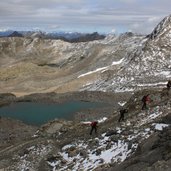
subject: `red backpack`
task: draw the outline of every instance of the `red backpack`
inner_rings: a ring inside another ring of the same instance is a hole
[[[91,123],[91,126],[96,126],[98,122],[96,121],[95,121]]]
[[[150,100],[149,95],[145,95],[147,96],[143,96],[142,101],[143,102],[149,102]]]

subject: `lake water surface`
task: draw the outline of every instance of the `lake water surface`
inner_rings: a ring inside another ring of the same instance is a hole
[[[104,106],[104,104],[103,103],[91,102],[77,101],[73,101],[71,102],[67,102],[60,104],[49,104],[45,103],[25,102],[20,102],[11,104],[8,106],[6,106],[0,107],[0,116],[8,117],[23,121],[25,123],[35,125],[40,125],[45,123],[51,120],[56,119],[61,119],[72,120],[74,116],[75,113],[85,109],[96,108]]]

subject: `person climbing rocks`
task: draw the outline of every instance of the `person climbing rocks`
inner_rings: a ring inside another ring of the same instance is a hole
[[[94,121],[92,122],[91,123],[91,128],[90,135],[92,135],[93,129],[97,135],[97,127],[98,121]]]
[[[171,88],[171,80],[169,80],[167,84],[167,96],[169,96],[169,92]]]
[[[167,89],[170,90],[171,86],[171,80],[169,80],[167,84]]]
[[[149,96],[149,94],[148,94],[144,96],[143,95],[142,101],[143,103],[142,110],[147,109],[148,109],[147,105],[151,100]]]
[[[119,122],[124,121],[124,114],[127,113],[128,113],[128,109],[121,109],[120,112],[120,117],[118,121]]]

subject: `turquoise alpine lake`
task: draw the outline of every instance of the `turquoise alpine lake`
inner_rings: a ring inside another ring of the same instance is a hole
[[[58,119],[60,119],[73,120],[74,116],[75,113],[84,110],[89,109],[102,107],[106,106],[104,103],[79,101],[70,101],[72,102],[67,102],[59,104],[38,103],[32,102],[23,102],[13,103],[7,106],[0,107],[0,116],[8,117],[11,118],[23,121],[25,123],[33,125],[41,125],[51,120]]]

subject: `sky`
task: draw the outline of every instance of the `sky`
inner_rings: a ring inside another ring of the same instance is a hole
[[[166,16],[171,15],[171,0],[0,0],[0,31],[7,30],[16,30],[20,31],[25,30],[40,30],[50,32],[54,31],[79,32],[84,32],[115,33],[121,33],[129,31],[142,34],[147,34],[151,33],[155,26]]]

